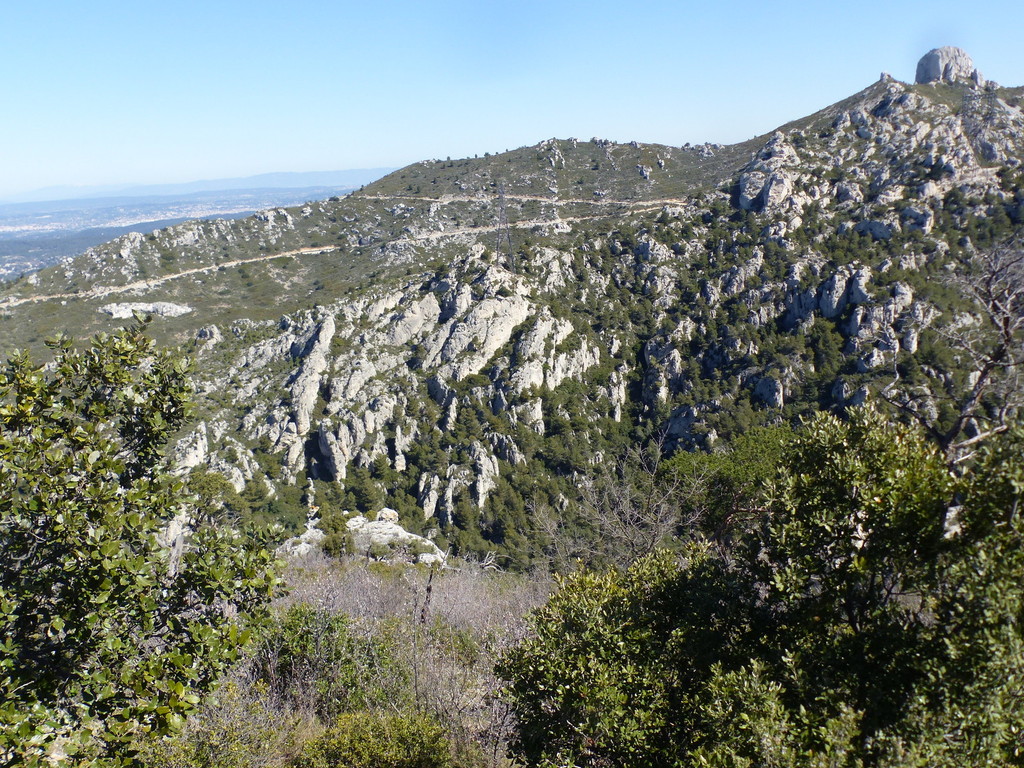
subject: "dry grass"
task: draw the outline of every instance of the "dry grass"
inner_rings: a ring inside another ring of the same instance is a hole
[[[365,706],[381,712],[417,711],[440,722],[454,746],[459,765],[493,768],[510,765],[505,755],[512,724],[507,708],[497,696],[499,685],[492,668],[501,651],[525,637],[527,612],[543,603],[551,589],[548,579],[488,570],[475,565],[433,572],[425,568],[343,561],[316,555],[291,563],[285,576],[290,590],[274,607],[280,616],[293,607],[305,605],[326,615],[343,616],[363,653],[358,660],[359,679],[365,681]],[[251,657],[239,665],[217,692],[173,739],[147,744],[140,765],[167,768],[273,768],[289,764],[310,740],[320,735],[331,721],[318,705],[318,694],[330,683],[330,663],[303,668],[300,679],[290,681],[287,694],[265,677],[266,659]]]

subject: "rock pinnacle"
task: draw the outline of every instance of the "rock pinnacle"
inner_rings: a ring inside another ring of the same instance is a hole
[[[981,74],[975,66],[970,56],[962,49],[950,46],[946,46],[931,50],[920,59],[917,68],[915,83],[924,84],[943,81],[947,83],[962,82],[972,83],[977,86],[984,86],[985,81]]]

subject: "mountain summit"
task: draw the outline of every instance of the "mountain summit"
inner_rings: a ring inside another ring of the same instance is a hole
[[[980,86],[984,86],[986,82],[968,54],[961,48],[948,46],[933,49],[923,56],[918,63],[915,83],[920,84],[925,84],[942,81],[947,83],[968,82]]]

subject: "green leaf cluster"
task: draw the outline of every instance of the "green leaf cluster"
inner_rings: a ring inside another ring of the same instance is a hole
[[[845,423],[824,414],[814,418],[786,451],[779,477],[750,495],[760,513],[734,540],[714,546],[694,544],[680,557],[658,552],[623,572],[571,575],[532,620],[534,634],[506,655],[498,668],[519,724],[513,751],[528,765],[775,766],[943,766],[1024,764],[1024,632],[1019,621],[1024,612],[1024,428],[1011,429],[967,467],[954,472],[920,433],[860,409]]]
[[[237,654],[248,634],[239,618],[260,610],[276,587],[271,558],[257,540],[215,527],[190,505],[179,481],[167,474],[159,451],[186,418],[190,390],[187,361],[155,351],[141,323],[113,335],[99,335],[86,350],[76,351],[68,339],[53,340],[54,361],[42,368],[23,353],[13,353],[0,373],[0,539],[4,548],[0,576],[0,762],[33,765],[66,759],[76,763],[122,762],[128,745],[140,732],[169,730],[176,727]]]
[[[296,763],[297,768],[330,768],[343,765],[352,768],[452,768],[456,765],[451,756],[451,746],[442,727],[429,716],[413,713],[381,714],[363,712],[342,715],[325,734],[309,743]]]
[[[393,689],[405,682],[408,675],[389,648],[389,639],[384,632],[368,638],[354,632],[348,617],[301,603],[289,607],[282,615],[268,623],[255,647],[252,659],[253,677],[264,684],[274,699],[314,713],[322,719],[329,720],[342,713],[371,708],[383,701],[400,698],[400,693]]]

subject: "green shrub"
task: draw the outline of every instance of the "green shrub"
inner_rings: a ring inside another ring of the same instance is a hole
[[[361,712],[341,716],[333,727],[320,737],[309,743],[296,763],[297,768],[394,768],[447,768],[455,765],[451,753],[451,746],[441,726],[430,717],[414,713],[382,714]]]
[[[168,737],[160,738],[149,737],[142,742],[134,764],[140,768],[269,768],[281,765],[282,756],[297,754],[311,727],[310,721],[294,711],[278,707],[270,698],[267,686],[260,684],[251,685],[242,680],[232,680],[224,685],[193,715],[189,717],[182,730]]]
[[[852,766],[952,768],[963,765],[1023,765],[1024,675],[1024,519],[1024,429],[1013,427],[976,455],[973,465],[952,473],[940,450],[916,432],[863,409],[853,411],[847,423],[823,414],[812,419],[787,450],[782,478],[768,483],[758,522],[725,546],[693,546],[682,560],[657,552],[624,572],[578,573],[567,579],[532,620],[534,635],[506,654],[497,669],[519,726],[512,747],[526,765],[779,767]],[[746,481],[744,474],[728,471],[721,479]]]
[[[354,633],[346,616],[303,604],[291,606],[266,632],[254,656],[254,669],[257,679],[268,685],[271,694],[295,707],[312,711],[321,717],[330,718],[340,713],[374,705],[387,696],[387,681],[401,681],[402,675],[382,638],[366,639]]]
[[[47,367],[34,363],[27,353],[13,352],[0,371],[0,592],[0,764],[38,766],[69,760],[84,765],[120,765],[129,761],[138,734],[174,730],[239,654],[250,635],[246,619],[260,618],[278,583],[271,557],[259,539],[219,527],[168,472],[161,451],[188,413],[187,361],[156,350],[138,323],[113,335],[99,335],[81,352],[66,338],[49,342],[55,358]]]

